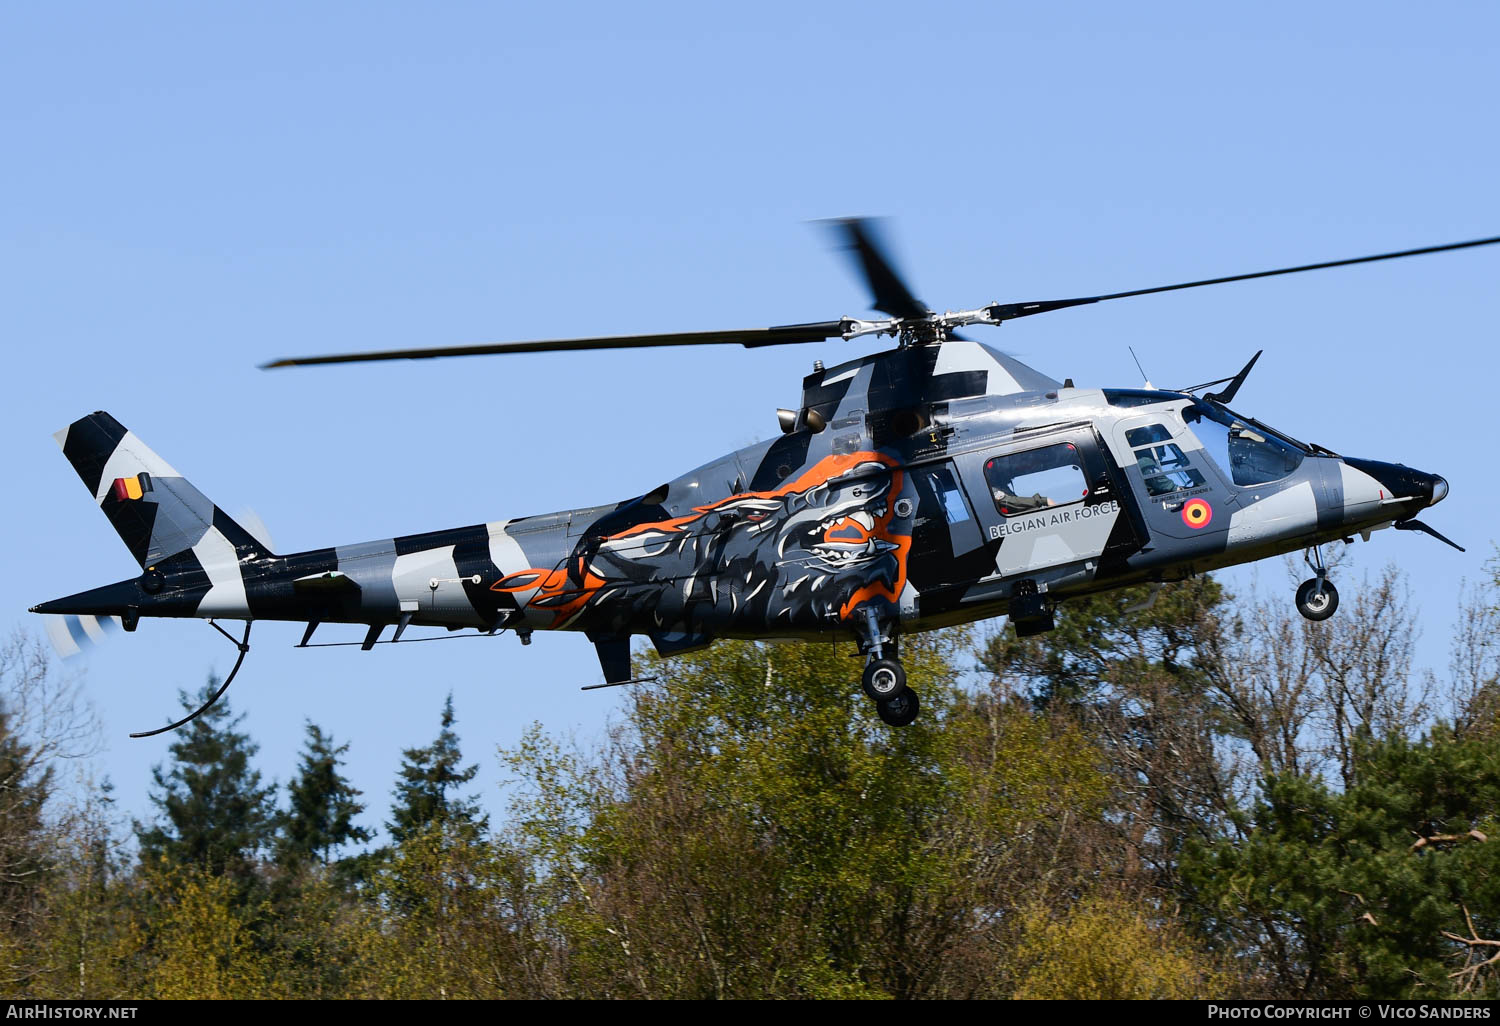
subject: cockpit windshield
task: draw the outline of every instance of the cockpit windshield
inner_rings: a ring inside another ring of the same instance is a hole
[[[1209,402],[1198,402],[1183,410],[1183,416],[1212,458],[1229,473],[1236,485],[1249,486],[1278,481],[1297,470],[1306,454],[1302,448],[1267,428],[1247,418],[1242,418],[1225,408]]]

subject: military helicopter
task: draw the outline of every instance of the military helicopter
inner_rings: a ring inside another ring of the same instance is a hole
[[[733,331],[581,338],[276,359],[266,368],[490,354],[715,344],[757,347],[889,335],[896,348],[827,368],[815,361],[797,409],[778,410],[780,436],[730,453],[624,502],[283,555],[235,521],[105,411],[82,417],[55,436],[64,453],[142,568],[139,576],[32,607],[32,612],[67,615],[63,641],[93,633],[109,618],[133,632],[142,617],[203,617],[238,647],[239,657],[210,706],[240,670],[254,620],[305,621],[304,648],[324,622],[366,625],[362,649],[400,641],[410,625],[514,633],[528,645],[535,630],[581,631],[597,648],[605,686],[633,683],[630,639],[644,634],[665,657],[703,647],[720,638],[849,639],[866,660],[860,683],[885,724],[904,727],[918,716],[919,698],[907,685],[898,649],[901,635],[1005,615],[1023,637],[1053,629],[1056,606],[1070,598],[1139,583],[1155,584],[1303,549],[1312,576],[1296,590],[1296,607],[1310,621],[1333,616],[1340,600],[1322,557],[1322,545],[1387,528],[1423,532],[1459,548],[1415,516],[1448,495],[1444,478],[1397,464],[1350,457],[1307,443],[1230,408],[1261,353],[1231,377],[1183,389],[1076,387],[958,334],[959,330],[1115,299],[1496,244],[1497,237],[1095,296],[935,312],[915,296],[888,258],[871,221],[829,222],[871,288],[873,309],[887,315]],[[217,624],[224,619],[246,622],[240,641]]]

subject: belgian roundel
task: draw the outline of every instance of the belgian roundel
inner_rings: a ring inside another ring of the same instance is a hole
[[[1203,499],[1192,499],[1185,504],[1181,512],[1182,521],[1189,527],[1195,529],[1202,529],[1211,523],[1213,516],[1213,511],[1211,505]]]

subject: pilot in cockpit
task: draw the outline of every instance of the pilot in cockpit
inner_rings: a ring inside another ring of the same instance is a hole
[[[992,491],[992,496],[999,511],[1007,516],[1034,511],[1056,505],[1054,500],[1037,492],[1030,495],[1019,494],[1015,482],[1015,478],[1024,478],[1044,468],[1039,465],[1034,467],[1029,464],[1034,456],[1028,453],[1010,456],[1003,461],[1003,470],[1001,460],[990,460],[985,467],[986,477]]]

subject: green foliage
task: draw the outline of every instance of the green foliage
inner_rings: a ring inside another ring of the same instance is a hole
[[[400,842],[423,833],[432,827],[450,823],[464,825],[477,831],[485,828],[488,820],[480,813],[478,800],[454,793],[477,775],[477,764],[464,767],[458,738],[453,729],[455,718],[451,692],[445,701],[439,735],[430,746],[405,750],[398,783],[393,793],[395,801],[387,828],[395,841]]]
[[[22,985],[40,968],[28,948],[44,920],[46,909],[42,896],[53,868],[53,831],[49,829],[48,814],[55,801],[57,751],[38,725],[44,710],[33,706],[47,702],[48,669],[40,650],[18,635],[0,647],[0,995]]]
[[[1239,728],[1225,713],[1216,676],[1216,648],[1222,646],[1224,591],[1207,577],[1151,588],[1139,586],[1070,601],[1059,610],[1055,632],[1023,639],[1008,630],[992,638],[982,654],[983,664],[1005,686],[1027,697],[1035,709],[1078,720],[1103,751],[1105,771],[1115,787],[1106,826],[1115,836],[1106,843],[1131,886],[1156,895],[1178,890],[1177,861],[1187,838],[1217,836],[1222,830],[1232,798],[1217,739]]]
[[[903,653],[912,687],[923,697],[923,716],[908,729],[886,728],[864,696],[850,693],[855,661],[828,646],[724,643],[691,658],[654,666],[661,683],[638,690],[604,760],[566,753],[535,731],[509,758],[528,788],[518,801],[515,846],[531,858],[567,941],[569,977],[579,992],[597,995],[671,997],[974,995],[996,993],[993,980],[960,971],[1002,932],[1029,855],[1068,846],[1054,819],[1062,808],[1085,818],[1099,815],[1108,792],[1097,751],[1075,728],[1039,719],[996,696],[967,695],[955,682],[965,638],[953,633],[909,639]]]
[[[368,892],[376,897],[359,934],[359,959],[371,969],[356,982],[351,996],[397,999],[443,998],[458,999],[564,996],[555,989],[552,946],[544,939],[545,912],[537,907],[528,868],[515,852],[476,835],[470,826],[449,821],[410,836],[382,862],[368,884]]]
[[[1183,583],[1160,586],[1154,599],[1147,585],[1121,589],[1070,601],[1058,610],[1054,632],[1021,639],[1008,629],[992,637],[983,654],[983,664],[995,675],[1012,681],[1040,707],[1056,704],[1090,704],[1098,701],[1109,686],[1121,687],[1148,677],[1168,678],[1173,690],[1186,694],[1201,692],[1208,682],[1201,657],[1204,640],[1220,627],[1215,615],[1227,597],[1215,579],[1202,576]]]
[[[91,789],[54,854],[55,864],[40,895],[48,911],[46,926],[35,940],[39,963],[49,968],[32,980],[28,991],[35,997],[67,999],[124,996],[128,994],[117,966],[122,930],[122,909],[128,904],[121,881],[126,862],[115,839],[113,785],[106,779]]]
[[[1423,720],[1426,697],[1408,698],[1398,573],[1326,624],[1306,625],[1280,601],[1234,604],[1208,579],[1167,586],[1147,609],[1144,587],[1065,605],[1055,634],[1032,639],[992,636],[973,675],[972,636],[958,631],[903,638],[903,657],[924,710],[909,728],[887,728],[861,693],[852,646],[728,642],[651,668],[660,681],[631,688],[621,718],[602,742],[580,748],[532,728],[506,756],[516,784],[504,826],[492,831],[471,794],[449,696],[434,743],[407,751],[394,792],[390,846],[372,855],[338,858],[361,839],[359,796],[341,773],[346,748],[312,724],[282,812],[249,764],[256,748],[224,707],[179,734],[155,783],[160,822],[138,828],[139,863],[115,844],[106,784],[69,805],[52,788],[72,735],[14,729],[32,710],[68,707],[39,684],[0,706],[0,864],[0,896],[13,928],[0,930],[5,995],[53,998],[183,997],[552,998],[568,997],[1077,998],[1500,996],[1500,728],[1495,725],[1496,593],[1480,591],[1463,608],[1447,692],[1453,727]],[[45,682],[46,668],[32,659],[22,676]]]
[[[44,814],[54,786],[54,768],[37,758],[36,749],[13,726],[13,715],[0,698],[0,981],[7,979],[6,967],[18,964],[16,958],[7,954],[13,943],[29,931],[38,912],[36,879],[49,868],[48,849],[50,838],[45,828]]]
[[[370,841],[374,835],[353,821],[365,808],[357,799],[360,794],[340,772],[343,757],[348,751],[348,744],[339,746],[315,724],[308,722],[306,726],[307,737],[298,774],[288,786],[288,808],[280,817],[281,829],[276,844],[277,860],[284,867],[296,867],[313,861],[327,865],[335,851],[350,843]]]
[[[173,863],[164,859],[142,865],[141,883],[145,891],[140,897],[148,912],[133,924],[134,928],[124,941],[140,955],[145,997],[169,1000],[192,999],[252,999],[270,996],[268,982],[271,970],[255,943],[254,924],[259,910],[243,901],[233,879],[195,862]]]
[[[1019,999],[1115,1000],[1181,1000],[1223,996],[1233,983],[1213,968],[1173,924],[1149,915],[1140,905],[1115,898],[1091,898],[1077,904],[1060,917],[1037,905],[1025,911],[1023,936],[1014,956],[1020,981],[1013,996]]]
[[[261,776],[250,763],[258,748],[238,727],[242,719],[232,717],[227,701],[222,700],[182,729],[170,746],[171,769],[154,768],[152,800],[161,817],[152,825],[135,824],[143,862],[195,867],[213,877],[232,877],[243,895],[255,880],[255,858],[271,846],[276,817],[273,804],[273,787],[261,785]],[[217,681],[211,677],[198,697],[181,696],[185,710],[196,708],[217,689]]]
[[[1493,953],[1493,940],[1500,932],[1500,848],[1493,839],[1500,824],[1500,743],[1492,738],[1459,740],[1441,726],[1417,744],[1395,737],[1372,743],[1359,754],[1356,778],[1348,791],[1340,794],[1318,779],[1291,774],[1265,779],[1260,797],[1239,824],[1243,836],[1189,849],[1183,871],[1203,897],[1205,932],[1224,937],[1230,948],[1257,954],[1273,973],[1276,993],[1305,997],[1439,997],[1466,994],[1500,995],[1500,974],[1479,965]]]

